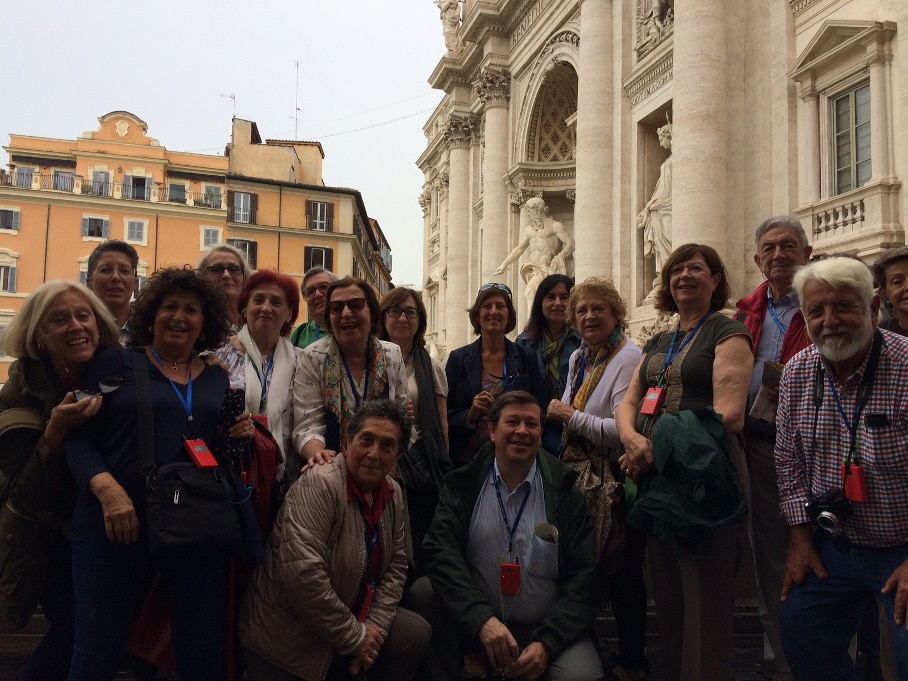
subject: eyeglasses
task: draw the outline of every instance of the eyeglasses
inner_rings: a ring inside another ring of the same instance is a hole
[[[126,279],[135,276],[134,270],[125,267],[121,268],[115,268],[104,266],[96,269],[93,276],[112,277],[116,272],[121,278]]]
[[[208,266],[204,268],[208,273],[217,276],[222,276],[226,270],[231,276],[236,276],[241,274],[244,272],[244,268],[239,265],[214,265],[212,266]]]
[[[328,308],[331,315],[336,316],[341,315],[346,306],[353,313],[357,313],[363,310],[366,304],[366,298],[354,298],[343,301],[332,301],[328,304]]]
[[[312,286],[308,287],[303,291],[304,298],[309,299],[315,296],[316,292],[319,292],[323,294],[326,294],[330,286],[330,283],[325,282]]]
[[[498,290],[506,294],[510,299],[512,296],[512,292],[510,288],[506,285],[498,283],[492,282],[484,284],[480,287],[478,292],[481,293],[491,290]]]
[[[416,319],[419,315],[418,309],[413,307],[408,308],[394,307],[387,308],[386,312],[391,318],[398,319],[402,313],[408,320]]]

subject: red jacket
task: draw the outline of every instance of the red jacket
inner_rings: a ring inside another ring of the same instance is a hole
[[[767,290],[770,282],[766,281],[756,288],[753,293],[737,301],[738,311],[733,318],[743,323],[752,336],[754,352],[758,346],[762,325],[765,318],[768,306]],[[792,318],[782,344],[780,362],[784,364],[801,350],[812,344],[807,332],[803,315],[799,309]]]

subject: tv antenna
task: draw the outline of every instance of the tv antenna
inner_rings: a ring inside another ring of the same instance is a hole
[[[294,132],[294,140],[298,140],[298,132],[299,114],[300,110],[299,105],[299,78],[300,60],[295,60],[296,74],[295,101],[294,119],[295,123]]]
[[[220,93],[220,97],[229,99],[232,103],[233,107],[233,118],[237,117],[236,116],[236,95],[233,93]]]

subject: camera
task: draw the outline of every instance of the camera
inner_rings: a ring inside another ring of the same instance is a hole
[[[832,489],[809,499],[805,504],[805,509],[811,521],[822,529],[830,533],[839,529],[841,524],[852,516],[852,507],[850,502],[845,496],[842,489]]]

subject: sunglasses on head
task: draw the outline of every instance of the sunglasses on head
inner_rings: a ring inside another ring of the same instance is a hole
[[[478,292],[481,293],[491,290],[496,290],[500,291],[504,293],[510,298],[512,297],[512,291],[507,285],[493,282],[484,284],[480,287]]]
[[[363,310],[366,304],[366,298],[354,298],[343,301],[331,301],[328,305],[329,313],[336,316],[342,314],[345,307],[349,308],[352,313],[357,313]]]

